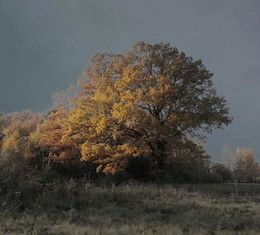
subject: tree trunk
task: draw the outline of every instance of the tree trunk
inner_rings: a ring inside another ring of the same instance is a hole
[[[158,151],[156,155],[157,155],[156,157],[157,161],[157,165],[158,169],[163,169],[165,165],[164,163],[166,156],[166,146],[167,142],[163,140],[162,141],[158,141],[157,143],[157,147]]]
[[[237,184],[237,180],[234,176],[234,189],[236,197],[238,194],[238,188]]]

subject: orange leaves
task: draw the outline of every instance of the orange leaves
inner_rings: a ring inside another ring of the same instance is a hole
[[[40,126],[39,129],[42,133],[40,144],[44,146],[57,146],[58,143],[60,143],[60,140],[64,132],[64,130],[62,127],[62,120],[64,117],[64,111],[58,110],[56,111],[54,111],[49,114]]]
[[[84,69],[82,77],[78,83],[79,88],[76,94],[74,86],[69,90],[67,96],[65,92],[59,95],[53,111],[38,125],[39,117],[30,117],[30,113],[24,113],[20,116],[13,114],[11,124],[7,130],[2,128],[2,118],[0,122],[0,140],[5,149],[10,149],[12,141],[21,146],[26,142],[19,137],[26,137],[35,145],[44,150],[45,155],[54,160],[60,161],[76,159],[76,161],[85,160],[97,164],[97,170],[113,174],[125,168],[129,159],[137,157],[151,157],[161,168],[164,164],[164,157],[170,155],[169,149],[186,138],[186,134],[201,136],[202,131],[209,131],[231,123],[225,99],[217,96],[211,80],[212,74],[208,72],[200,60],[194,61],[168,44],[161,43],[153,45],[142,42],[136,42],[131,51],[123,54],[113,54],[109,53],[97,54],[90,60],[90,64]],[[2,133],[10,137],[3,137]],[[12,149],[16,152],[16,146]]]
[[[126,166],[129,158],[134,157],[138,157],[145,153],[145,152],[141,150],[137,147],[132,145],[131,143],[127,143],[120,145],[115,146],[117,145],[112,146],[104,143],[94,144],[92,142],[86,141],[81,147],[81,151],[83,156],[82,159],[84,160],[91,161],[95,163],[100,164],[96,171],[100,171],[101,169],[106,173],[110,173],[114,174],[118,171],[123,170]],[[111,172],[108,171],[111,170]]]
[[[228,110],[225,106],[225,100],[216,96],[216,93],[210,81],[212,75],[205,68],[200,61],[194,61],[183,53],[179,54],[177,49],[163,43],[152,45],[142,42],[138,42],[132,47],[132,51],[117,55],[105,53],[96,55],[90,60],[90,65],[85,68],[79,86],[80,90],[74,101],[75,107],[70,111],[67,128],[71,132],[82,137],[79,146],[83,160],[91,161],[99,164],[98,170],[102,170],[107,173],[113,173],[126,167],[128,159],[140,156],[147,156],[151,154],[160,161],[166,153],[166,149],[188,133],[192,135],[198,134],[198,130],[208,131],[215,127],[230,123],[231,119],[228,115]]]
[[[81,156],[79,150],[78,144],[75,140],[75,135],[72,139],[70,135],[72,130],[68,126],[68,112],[62,109],[58,109],[50,113],[39,126],[38,130],[41,134],[40,133],[39,145],[45,149],[45,153],[49,153],[48,154],[47,158],[51,158],[54,161],[59,161],[70,160],[75,161],[75,158],[79,162]]]

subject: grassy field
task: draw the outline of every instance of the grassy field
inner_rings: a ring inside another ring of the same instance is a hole
[[[81,189],[70,181],[71,190],[65,196],[56,190],[38,196],[28,209],[19,210],[19,204],[6,202],[5,198],[1,198],[0,234],[50,234],[54,235],[77,234],[169,234],[260,234],[260,185],[254,184],[239,184],[239,196],[233,195],[233,184],[166,185],[160,186],[153,184],[131,184],[108,187],[97,187],[87,182]]]

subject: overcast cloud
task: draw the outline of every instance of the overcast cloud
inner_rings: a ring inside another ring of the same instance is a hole
[[[206,148],[215,161],[221,161],[221,152],[224,144],[229,145],[234,151],[236,147],[252,147],[257,159],[260,160],[260,60],[260,0],[186,0],[82,0],[0,0],[0,112],[8,112],[19,111],[30,108],[35,112],[47,112],[52,105],[51,97],[55,92],[65,89],[71,83],[75,83],[85,65],[94,53],[107,51],[120,52],[129,50],[130,46],[138,40],[143,40],[151,43],[158,42],[169,42],[195,59],[201,58],[208,69],[214,73],[214,83],[219,95],[226,97],[234,119],[234,123],[223,131],[218,130],[208,137]]]

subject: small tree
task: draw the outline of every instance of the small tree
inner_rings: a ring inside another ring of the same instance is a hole
[[[26,176],[29,171],[30,166],[29,162],[33,154],[30,148],[30,136],[32,132],[36,130],[41,115],[35,115],[30,111],[24,111],[20,113],[12,113],[7,115],[3,115],[2,118],[4,121],[0,131],[2,135],[1,141],[0,158],[0,184],[2,184],[0,188],[5,189],[9,187],[16,187],[19,180]]]
[[[68,125],[69,119],[69,114],[71,107],[69,100],[72,99],[73,94],[75,87],[71,85],[65,92],[56,93],[53,97],[54,101],[54,104],[52,108],[52,111],[47,114],[39,125],[35,134],[39,134],[38,146],[42,149],[42,155],[45,161],[52,162],[56,162],[63,163],[64,165],[68,164],[77,165],[80,161],[81,155],[79,149],[79,143],[75,139],[70,136],[71,131]]]
[[[223,153],[227,160],[227,165],[230,169],[234,180],[235,193],[238,194],[237,183],[240,180],[246,180],[247,182],[251,182],[256,179],[257,176],[260,175],[260,170],[259,163],[255,161],[253,153],[251,148],[241,148],[243,149],[237,148],[235,153],[234,153],[226,146],[224,146],[223,151]]]
[[[2,130],[1,136],[2,134],[1,155],[3,157],[12,157],[16,156],[21,157],[30,157],[31,155],[29,148],[29,143],[28,138],[29,140],[30,135],[36,128],[38,124],[40,119],[40,115],[34,115],[31,111],[27,110],[20,113],[15,112],[10,114],[5,117],[5,124]]]
[[[206,182],[208,177],[210,162],[210,156],[206,152],[202,143],[195,143],[187,139],[181,143],[179,143],[177,147],[175,144],[172,151],[173,153],[166,158],[166,164],[165,169],[173,174],[173,179],[181,181],[190,182]]]
[[[219,163],[215,163],[210,167],[211,171],[211,174],[212,172],[213,176],[215,175],[220,177],[222,183],[223,182],[227,182],[231,180],[231,177],[232,173],[230,169],[230,167],[229,169],[226,165]]]
[[[236,153],[235,151],[236,159],[236,163],[234,171],[236,172],[236,174],[240,180],[246,180],[247,182],[251,182],[257,178],[260,174],[260,170],[259,163],[254,159],[254,155],[252,149],[250,148],[241,148],[243,149],[237,148]]]
[[[238,180],[238,176],[236,171],[234,171],[236,162],[236,157],[234,153],[230,150],[228,146],[225,145],[223,148],[223,155],[225,156],[227,165],[230,170],[231,176],[233,178],[234,182],[234,187],[235,195],[238,195],[238,188],[237,184]]]

